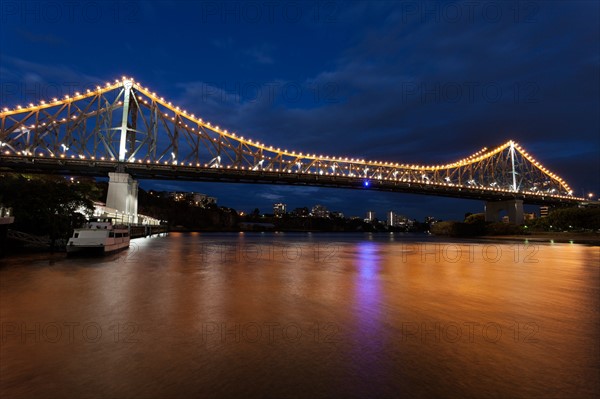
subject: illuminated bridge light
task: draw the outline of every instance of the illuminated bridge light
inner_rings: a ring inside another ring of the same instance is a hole
[[[495,165],[497,161],[505,162],[507,152],[518,156],[521,163],[519,174],[526,177],[524,187],[541,179],[547,180],[541,188],[547,197],[574,199],[573,193],[568,185],[561,177],[545,168],[541,163],[512,139],[492,149],[485,147],[455,162],[439,165],[423,165],[395,163],[388,161],[369,160],[311,153],[307,154],[300,152],[277,149],[276,154],[273,146],[242,136],[239,140],[235,133],[231,133],[215,124],[213,128],[210,122],[203,123],[201,119],[158,96],[148,88],[136,83],[132,83],[134,79],[123,76],[121,81],[115,80],[114,84],[106,82],[106,89],[96,85],[98,92],[83,94],[76,91],[73,98],[65,94],[65,101],[54,97],[48,106],[42,99],[37,107],[32,102],[26,110],[18,104],[12,111],[6,106],[0,114],[3,124],[7,114],[16,119],[10,123],[20,124],[24,130],[26,118],[21,121],[17,120],[19,115],[25,116],[25,112],[39,112],[43,109],[60,104],[70,104],[76,108],[65,117],[45,115],[29,129],[35,129],[37,143],[22,142],[9,136],[5,141],[11,146],[9,153],[16,154],[18,149],[43,147],[49,148],[58,144],[44,141],[50,129],[60,129],[60,134],[68,133],[74,128],[65,119],[85,121],[87,116],[79,105],[83,98],[93,98],[104,99],[103,94],[123,89],[132,90],[133,98],[146,105],[137,112],[151,110],[158,119],[170,126],[184,127],[188,132],[198,127],[198,134],[194,133],[194,140],[210,141],[212,146],[219,145],[219,153],[223,151],[238,158],[260,155],[263,159],[271,160],[276,159],[287,167],[274,168],[275,164],[268,165],[267,170],[294,172],[299,174],[372,178],[385,181],[417,182],[426,180],[427,184],[450,187],[461,187],[461,185],[452,183],[452,179],[467,181],[467,167],[471,166],[478,174],[477,180],[482,184],[470,180],[464,186],[488,192],[510,193],[516,190],[501,187],[484,176],[485,168],[491,167],[484,161],[491,159],[490,165]],[[112,103],[106,102],[112,112],[117,105],[122,106],[123,102],[117,97]],[[210,138],[206,136],[207,129],[218,134],[217,138]],[[503,173],[510,175],[510,165],[503,163]],[[262,150],[271,150],[273,157],[262,156]],[[515,191],[531,193],[532,189],[519,188]],[[196,153],[194,163],[201,165],[200,156]],[[27,151],[21,151],[22,156],[36,155]],[[218,166],[231,170],[232,165],[223,164]],[[175,112],[173,117],[166,112],[160,112],[166,109]],[[183,118],[197,125],[191,128]],[[20,129],[8,126],[12,132],[20,132]],[[153,159],[146,159],[146,163],[159,162]],[[364,180],[365,188],[370,184],[369,180]],[[153,99],[149,105],[145,98]],[[332,162],[345,162],[337,166]],[[394,167],[404,169],[400,171],[393,170]],[[293,164],[298,164],[298,169],[294,168]],[[427,173],[439,170],[440,173]],[[316,161],[324,161],[317,165]],[[65,122],[59,125],[57,121]],[[114,156],[110,161],[116,161]],[[492,171],[496,177],[497,171]],[[539,191],[534,195],[540,195]]]

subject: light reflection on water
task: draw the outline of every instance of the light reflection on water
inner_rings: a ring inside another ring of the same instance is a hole
[[[174,234],[135,240],[130,250],[102,258],[66,258],[61,255],[36,255],[5,259],[0,270],[0,315],[1,321],[0,396],[13,398],[50,397],[257,397],[592,397],[600,390],[599,307],[599,248],[568,244],[531,245],[469,241],[450,242],[406,235],[289,234]]]

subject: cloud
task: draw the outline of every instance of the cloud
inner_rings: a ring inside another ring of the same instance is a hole
[[[298,198],[303,198],[310,197],[319,191],[319,187],[308,187],[304,186],[300,187],[292,186],[270,186],[267,190],[258,194],[259,197],[267,199],[273,201],[280,201],[285,199]]]
[[[263,45],[252,47],[245,51],[244,53],[252,59],[255,63],[266,65],[275,63],[271,54],[273,49],[273,47],[264,43]]]
[[[234,44],[233,38],[230,37],[224,38],[223,39],[219,38],[211,39],[210,44],[219,49],[221,49],[228,50],[232,48]]]
[[[72,94],[77,91],[83,91],[88,88],[93,87],[105,81],[104,79],[83,73],[74,68],[64,65],[52,65],[34,62],[12,56],[2,56],[3,65],[0,81],[0,103],[16,105],[59,97]]]
[[[259,90],[266,91],[270,84],[296,84],[306,95],[314,87],[333,87],[334,101],[314,101],[304,102],[276,101],[283,92],[274,90],[275,100],[262,98],[250,101],[233,96],[218,104],[209,104],[211,117],[243,134],[275,146],[299,151],[416,163],[442,163],[455,160],[487,146],[491,147],[512,139],[519,141],[542,161],[554,159],[566,136],[575,132],[577,139],[566,143],[570,154],[580,154],[591,162],[598,157],[588,148],[598,148],[596,137],[600,124],[597,111],[599,104],[597,91],[599,60],[589,50],[598,29],[580,4],[568,9],[544,2],[532,22],[516,20],[507,11],[497,23],[478,15],[471,21],[421,21],[423,15],[409,16],[387,3],[378,7],[345,7],[338,18],[347,24],[365,14],[383,17],[384,23],[365,27],[353,45],[347,48],[330,67],[300,82],[280,81],[263,82]],[[580,175],[566,162],[556,169],[566,172],[567,181]],[[599,179],[587,171],[584,178]],[[556,143],[555,149],[543,145],[548,142]]]
[[[47,33],[39,35],[22,28],[17,29],[17,33],[30,42],[35,43],[47,44],[57,46],[57,45],[66,44],[66,41],[62,38],[58,36],[51,34]]]
[[[575,188],[599,187],[598,162],[600,119],[599,79],[600,57],[596,50],[600,31],[597,22],[598,4],[585,2],[536,2],[537,13],[525,8],[518,15],[509,7],[527,7],[529,3],[495,2],[496,7],[505,7],[498,22],[482,14],[483,4],[477,4],[471,20],[464,8],[472,2],[434,3],[426,2],[334,2],[335,10],[319,9],[321,18],[333,11],[334,21],[303,19],[303,24],[285,26],[279,38],[258,30],[251,33],[230,23],[220,32],[216,27],[196,45],[199,54],[219,55],[196,64],[192,62],[168,67],[160,62],[181,49],[156,41],[151,43],[165,53],[147,52],[158,58],[152,64],[154,84],[165,86],[164,97],[204,118],[229,130],[276,147],[311,153],[410,163],[446,163],[513,138],[549,168],[562,176]],[[270,201],[281,196],[287,201],[323,201],[327,198],[348,198],[344,206],[359,210],[374,194],[303,187],[243,186],[214,185],[215,190],[245,206],[253,201]],[[59,82],[103,80],[80,73],[74,60],[43,62],[25,56],[11,57],[4,52],[0,65],[1,81],[32,86]],[[429,207],[429,197],[378,193],[382,208],[411,207]],[[448,7],[462,7],[462,19],[452,22],[440,9]],[[461,209],[476,203],[436,199],[437,203]],[[294,47],[308,43],[299,33],[320,39],[308,48]],[[172,88],[173,70],[180,71],[177,84]],[[137,57],[126,57],[132,64]]]
[[[259,196],[260,197],[273,201],[278,201],[284,198],[284,196],[271,193],[272,192],[263,192],[265,193],[260,193]]]
[[[10,71],[12,76],[22,76],[26,75],[31,76],[37,75],[40,80],[42,76],[45,81],[61,80],[66,81],[89,82],[96,83],[106,81],[104,79],[81,72],[73,67],[61,64],[56,64],[40,63],[27,60],[21,58],[3,55],[2,60],[5,68]]]

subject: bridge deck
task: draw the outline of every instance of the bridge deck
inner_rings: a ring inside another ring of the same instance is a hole
[[[0,156],[0,167],[32,173],[43,173],[72,174],[99,177],[106,177],[109,172],[114,172],[117,168],[137,179],[153,179],[240,183],[298,185],[385,191],[439,196],[490,201],[516,199],[522,199],[526,204],[555,205],[572,205],[580,203],[581,199],[537,195],[524,193],[505,192],[479,187],[470,187],[451,185],[441,185],[418,181],[406,182],[395,180],[385,180],[369,179],[369,186],[365,188],[365,178],[327,175],[244,170],[224,168],[217,168],[164,164],[126,163],[111,161],[13,156]]]

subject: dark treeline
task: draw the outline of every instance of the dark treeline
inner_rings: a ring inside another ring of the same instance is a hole
[[[139,189],[138,200],[138,212],[164,221],[174,230],[222,231],[257,230],[297,231],[346,231],[353,232],[400,231],[417,232],[430,231],[435,234],[461,236],[524,234],[530,231],[579,231],[600,230],[600,208],[564,208],[552,210],[548,217],[526,221],[527,227],[504,223],[486,223],[482,214],[469,215],[464,222],[439,222],[432,225],[414,222],[408,227],[390,227],[379,221],[367,222],[359,218],[327,217],[316,217],[305,214],[285,214],[279,217],[271,215],[262,215],[258,209],[246,215],[240,215],[236,210],[209,203],[201,206],[185,201],[178,201],[165,193],[158,195]],[[14,173],[0,173],[0,204],[13,208],[15,222],[10,228],[32,234],[49,237],[52,241],[70,237],[74,228],[84,223],[86,215],[91,215],[94,201],[105,202],[108,183],[89,178],[46,175],[33,175]]]
[[[558,208],[550,211],[547,217],[526,221],[524,225],[516,225],[511,223],[493,222],[485,222],[484,214],[473,214],[468,216],[464,222],[450,221],[437,223],[432,226],[431,233],[438,235],[461,236],[479,236],[502,235],[528,234],[532,232],[567,231],[583,232],[586,231],[600,231],[600,208],[584,208],[572,207],[570,208]]]
[[[20,231],[41,236],[48,236],[52,242],[70,237],[74,228],[79,226],[86,220],[84,215],[93,213],[93,200],[99,200],[102,192],[93,179],[77,178],[72,179],[53,175],[33,175],[10,173],[0,173],[0,203],[13,209],[14,223],[11,228]]]
[[[153,195],[140,189],[138,198],[139,202],[138,212],[167,222],[171,230],[208,231],[319,231],[352,232],[361,231],[365,232],[388,231],[428,231],[429,225],[416,223],[410,229],[402,228],[390,228],[383,223],[376,220],[372,222],[366,222],[361,219],[353,219],[338,217],[316,217],[305,215],[286,214],[279,217],[261,214],[257,208],[249,214],[241,215],[235,210],[227,207],[219,207],[213,204],[209,204],[199,207],[185,201],[177,201],[165,195]]]
[[[143,189],[139,189],[138,196],[138,212],[158,219],[166,222],[171,229],[214,231],[237,231],[237,227],[239,220],[238,213],[233,209],[225,207],[219,207],[213,204],[207,204],[203,206],[196,206],[185,201],[178,201],[167,196],[153,195]]]
[[[531,225],[532,228],[544,231],[586,230],[600,230],[600,208],[560,208],[552,210],[546,218],[536,219]]]
[[[275,217],[271,215],[260,215],[257,211],[240,219],[240,223],[243,228],[246,223],[248,229],[257,230],[298,231],[318,231],[341,232],[387,232],[391,231],[396,232],[423,232],[429,230],[429,225],[415,222],[411,227],[389,227],[384,223],[376,219],[371,222],[367,222],[362,219],[356,218],[347,218],[331,216],[327,217],[302,216],[291,214],[285,214],[280,217]],[[252,223],[257,223],[253,227]]]

